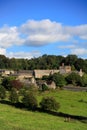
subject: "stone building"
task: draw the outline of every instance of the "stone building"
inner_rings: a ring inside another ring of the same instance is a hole
[[[51,74],[58,73],[60,71],[58,70],[34,70],[34,77],[37,78],[42,78],[44,76],[49,76]]]
[[[63,65],[59,67],[59,73],[62,74],[66,74],[71,72],[71,66],[65,66],[63,62],[62,64]]]
[[[13,70],[0,69],[0,74],[3,76],[8,76],[15,73]]]

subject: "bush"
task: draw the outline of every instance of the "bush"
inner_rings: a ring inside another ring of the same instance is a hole
[[[18,101],[18,96],[17,92],[13,87],[12,90],[10,92],[9,99],[11,102],[12,103],[17,103]]]
[[[3,99],[6,97],[6,91],[4,87],[5,86],[0,85],[0,98]]]
[[[48,86],[46,84],[42,84],[42,91],[44,91],[48,90]]]
[[[34,97],[33,93],[29,93],[28,91],[28,93],[26,92],[25,91],[24,96],[22,100],[23,104],[25,105],[25,107],[31,110],[35,110],[36,109],[38,104],[37,105],[37,100],[35,96]]]
[[[63,87],[65,84],[66,86],[66,81],[64,76],[62,74],[56,73],[54,74],[53,75],[53,81],[55,82],[56,86]]]
[[[81,78],[77,73],[73,72],[69,74],[66,78],[68,84],[79,85],[81,84]]]
[[[18,80],[12,80],[10,81],[10,85],[13,89],[14,88],[18,90],[22,88],[23,88],[23,83]]]
[[[40,103],[41,109],[44,110],[58,110],[60,106],[58,102],[52,97],[44,97]]]

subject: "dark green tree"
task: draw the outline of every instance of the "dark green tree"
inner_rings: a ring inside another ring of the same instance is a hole
[[[26,92],[25,91],[24,96],[22,100],[22,102],[25,106],[27,108],[30,110],[35,110],[36,109],[38,105],[36,97],[32,94],[34,93]]]
[[[72,65],[70,66],[74,65],[77,60],[78,59],[76,55],[68,55],[65,59],[64,63],[67,65]]]
[[[87,74],[84,74],[81,79],[81,86],[86,87],[87,87]]]
[[[9,76],[11,77],[4,77],[2,81],[2,86],[4,86],[7,90],[11,90],[12,86],[11,85],[11,81],[15,79],[15,77],[13,77]]]
[[[53,80],[56,84],[56,86],[63,87],[65,84],[66,86],[66,81],[64,76],[58,73],[54,73],[56,74],[53,74]]]
[[[44,97],[40,103],[41,109],[44,110],[58,110],[60,108],[60,104],[52,97]]]
[[[73,72],[67,76],[66,79],[68,84],[79,85],[81,84],[81,78],[77,73]]]
[[[6,90],[1,84],[0,87],[0,97],[1,99],[5,99],[6,97]]]
[[[12,103],[17,103],[18,101],[18,94],[16,90],[17,89],[12,88],[10,92],[9,99],[11,102]]]
[[[42,84],[42,91],[44,91],[48,90],[48,86],[46,84]]]

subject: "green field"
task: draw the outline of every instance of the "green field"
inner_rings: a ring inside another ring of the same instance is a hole
[[[51,113],[50,114],[36,111],[34,112],[33,112],[26,110],[17,108],[4,104],[0,104],[0,130],[87,130],[87,120],[83,121],[84,120],[72,119],[69,121],[65,121],[65,117],[61,116],[55,115]],[[87,92],[76,92],[60,90],[61,91],[53,91],[45,92],[37,95],[38,101],[40,101],[43,96],[52,96],[56,98],[56,99],[60,104],[60,108],[57,113],[60,112],[64,114],[74,115],[79,116],[87,117]]]

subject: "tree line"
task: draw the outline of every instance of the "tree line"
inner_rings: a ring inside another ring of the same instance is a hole
[[[74,70],[78,70],[82,69],[86,74],[87,72],[87,59],[78,58],[76,55],[68,55],[67,57],[52,55],[45,55],[47,54],[44,55],[37,58],[27,59],[23,59],[9,58],[4,55],[0,55],[0,69],[6,69],[21,70],[19,69],[23,70],[27,70],[40,69],[59,69],[59,67],[63,62],[66,65],[71,65],[73,71]]]

